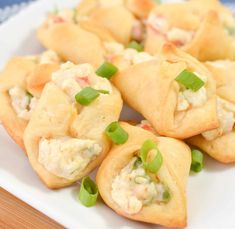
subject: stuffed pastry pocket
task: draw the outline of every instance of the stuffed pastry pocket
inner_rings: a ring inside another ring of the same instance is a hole
[[[67,61],[71,61],[76,64],[85,63],[89,63],[97,67],[104,61],[104,53],[102,43],[104,41],[114,41],[112,36],[107,29],[100,25],[94,20],[85,19],[77,20],[77,11],[73,9],[69,10],[62,10],[55,13],[51,13],[46,20],[40,27],[37,32],[39,40],[46,48],[54,50],[63,60]]]
[[[161,135],[183,139],[200,133],[218,127],[218,121],[216,109],[216,104],[215,83],[209,71],[198,61],[189,55],[169,44],[165,44],[160,60],[154,60],[134,65],[120,72],[114,77],[113,81],[121,93],[125,101],[133,108],[140,113],[153,125],[157,132]]]
[[[224,61],[219,61],[215,62],[209,62],[205,64],[212,72],[215,77],[217,84],[217,109],[219,120],[220,126],[216,129],[204,132],[200,135],[190,138],[188,142],[202,149],[212,157],[221,162],[226,163],[231,163],[235,162],[235,130],[234,126],[235,122],[235,90],[234,92],[235,84],[235,78],[234,74],[235,64],[234,62]]]
[[[188,2],[181,4],[163,4],[157,7],[150,13],[147,25],[147,37],[145,45],[145,50],[153,54],[160,51],[164,42],[170,42],[178,47],[194,56],[201,61],[224,59],[235,59],[234,37],[229,34],[223,22],[222,17],[219,12],[209,10],[205,11],[204,4],[200,7],[194,4]],[[181,17],[178,15],[184,15]]]
[[[23,134],[26,126],[36,105],[41,92],[43,87],[45,83],[44,82],[49,80],[52,72],[58,68],[59,60],[56,54],[52,51],[48,51],[39,56],[23,57],[16,57],[11,59],[8,63],[3,71],[0,76],[0,102],[2,107],[0,111],[0,118],[4,126],[9,134],[13,139],[19,146],[24,149],[23,138]]]
[[[72,184],[87,174],[100,164],[107,153],[111,144],[104,135],[105,128],[112,122],[118,120],[122,107],[122,101],[119,92],[113,87],[109,81],[96,75],[92,66],[88,64],[76,65],[68,62],[52,75],[52,82],[48,83],[44,89],[34,113],[25,131],[24,140],[27,152],[31,165],[46,185],[50,188],[61,188]]]
[[[99,191],[102,198],[106,204],[120,215],[128,218],[134,220],[163,225],[168,227],[181,228],[185,226],[187,217],[186,208],[186,201],[185,190],[191,162],[191,155],[189,147],[184,143],[174,139],[161,137],[157,137],[150,132],[137,127],[132,126],[122,122],[121,127],[128,133],[129,137],[128,141],[122,145],[114,146],[109,154],[103,162],[98,171],[96,179]]]

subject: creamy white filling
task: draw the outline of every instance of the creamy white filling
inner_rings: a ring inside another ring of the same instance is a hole
[[[144,62],[145,62],[156,59],[158,58],[155,56],[153,56],[146,52],[138,52],[137,50],[130,48],[125,49],[123,45],[115,42],[106,42],[104,45],[104,46],[106,50],[106,58],[112,60],[113,57],[117,56],[121,56],[132,65],[137,64]]]
[[[150,15],[147,22],[150,27],[156,32],[160,34],[162,36],[167,40],[173,43],[178,46],[182,46],[188,43],[192,40],[194,35],[194,31],[185,30],[177,27],[174,27],[170,28],[170,26],[166,18],[165,17],[153,14],[150,14]]]
[[[180,91],[178,95],[177,110],[178,111],[183,111],[187,110],[191,107],[198,107],[202,106],[206,103],[207,99],[207,93],[206,88],[205,86],[201,87],[198,91],[195,92],[190,89],[187,89],[183,87],[180,84]],[[192,72],[206,84],[208,80],[206,76],[196,72]]]
[[[216,129],[204,132],[202,135],[206,140],[210,141],[216,139],[216,138],[232,131],[234,126],[235,120],[235,106],[234,104],[223,99],[219,97],[217,97],[217,110],[220,127]]]
[[[104,47],[106,51],[108,57],[109,56],[114,56],[121,55],[124,51],[125,48],[124,47],[122,44],[115,42],[104,42]]]
[[[207,99],[207,94],[206,89],[207,88],[203,87],[196,92],[195,92],[191,90],[185,90],[181,92],[179,92],[178,98],[177,111],[184,111],[190,108],[190,106],[194,107],[198,107],[203,105],[206,103]]]
[[[19,118],[21,118],[25,120],[29,120],[31,117],[31,115],[37,104],[37,100],[34,96],[33,99],[28,93],[27,95],[27,91],[17,85],[9,90],[9,94],[11,99],[11,103],[14,110]]]
[[[151,178],[145,171],[142,166],[138,166],[133,169],[133,167],[138,157],[134,157],[120,172],[114,179],[112,183],[112,187],[111,194],[112,198],[126,213],[131,214],[135,214],[139,212],[143,206],[153,203],[151,202],[163,201],[163,194],[166,190],[163,184],[159,183],[155,183]]]
[[[72,180],[82,171],[86,168],[88,164],[100,154],[102,150],[102,148],[99,144],[92,140],[85,140],[67,137],[63,138],[47,139],[42,138],[39,143],[38,161],[50,172],[57,176]]]
[[[68,95],[69,95],[72,101],[75,101],[75,95],[81,91],[84,88],[89,86],[95,89],[100,90],[106,90],[110,92],[108,93],[112,93],[112,87],[110,83],[107,79],[100,77],[97,76],[93,67],[89,64],[84,64],[76,65],[70,62],[61,65],[61,67],[58,71],[53,73],[52,76],[52,81],[59,87]],[[101,96],[106,96],[108,95],[101,94]]]

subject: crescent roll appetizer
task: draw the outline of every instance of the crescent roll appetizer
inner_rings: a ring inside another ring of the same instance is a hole
[[[186,186],[191,163],[191,153],[189,147],[181,141],[164,137],[158,137],[150,132],[138,127],[132,126],[126,123],[121,123],[122,128],[127,132],[129,136],[128,140],[125,144],[114,146],[99,168],[96,179],[100,194],[107,205],[120,215],[128,218],[134,220],[162,225],[167,227],[182,228],[186,226],[187,217],[186,202]]]
[[[224,14],[222,14],[218,11],[209,10],[208,7],[204,7],[204,1],[199,4],[194,4],[189,2],[180,4],[163,4],[157,7],[150,13],[147,24],[147,35],[145,45],[145,50],[153,54],[159,52],[165,42],[170,42],[192,55],[201,61],[224,59],[235,59],[235,54],[234,37],[228,33],[228,26],[222,19]],[[235,22],[233,25],[228,25],[231,31],[231,26],[235,29]]]
[[[217,128],[219,124],[216,109],[216,88],[215,83],[210,73],[202,64],[192,57],[170,44],[166,44],[163,49],[160,60],[154,60],[134,65],[120,72],[113,79],[114,83],[120,91],[125,101],[133,108],[140,113],[153,125],[157,132],[161,135],[183,139],[189,137],[196,135],[205,131]]]
[[[60,61],[57,55],[52,51],[47,51],[39,56],[25,57],[15,57],[10,60],[3,71],[0,75],[0,102],[1,106],[0,113],[0,118],[3,125],[9,134],[13,139],[20,147],[24,149],[23,136],[24,131],[27,124],[36,105],[41,92],[43,87],[46,82],[50,80],[51,73],[57,69]]]
[[[108,152],[110,147],[110,142],[104,135],[105,128],[112,122],[118,120],[122,107],[122,100],[119,92],[115,89],[107,79],[97,76],[94,71],[93,67],[89,64],[74,65],[70,61],[62,65],[60,69],[52,74],[52,81],[46,85],[33,115],[25,131],[24,138],[25,145],[30,162],[33,168],[48,187],[53,189],[65,187],[72,184],[89,173],[100,164]]]
[[[212,10],[218,13],[220,18],[220,19],[225,26],[225,28],[233,28],[234,30],[235,24],[235,19],[231,10],[223,5],[219,0],[190,0],[189,2],[196,8],[202,13],[200,14],[205,14],[209,11]]]
[[[77,11],[73,10],[65,9],[67,10],[62,10],[55,13],[51,13],[43,24],[38,30],[37,33],[39,40],[46,48],[54,50],[63,60],[67,61],[71,61],[77,64],[84,63],[89,63],[97,67],[104,62],[104,52],[102,42],[107,41],[114,41],[113,37],[106,29],[95,22],[87,19],[78,21],[77,18]]]
[[[220,126],[216,129],[204,132],[200,135],[193,137],[188,140],[189,143],[198,147],[202,149],[212,157],[217,160],[224,163],[230,163],[235,162],[235,131],[234,127],[235,119],[235,77],[234,73],[235,67],[235,62],[225,61],[218,61],[214,62],[207,62],[206,65],[211,71],[215,77],[217,84],[217,109],[219,120]]]
[[[83,17],[88,15],[91,14],[94,9],[99,8],[106,7],[123,6],[127,8],[130,11],[138,18],[145,19],[148,15],[151,10],[156,6],[156,1],[150,0],[111,0],[113,1],[107,0],[84,0],[79,4],[78,9],[78,13],[80,17]]]
[[[147,17],[149,13],[154,7],[157,4],[151,0],[97,0],[83,0],[81,4],[78,7],[78,17],[80,18],[87,17],[92,20],[97,22],[101,25],[108,29],[117,41],[126,45],[131,39],[138,40],[143,40],[145,35],[145,30],[144,21]]]

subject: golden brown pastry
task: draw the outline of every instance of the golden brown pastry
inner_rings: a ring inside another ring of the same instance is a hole
[[[82,17],[89,15],[94,9],[102,7],[125,6],[123,7],[125,7],[134,14],[137,18],[141,18],[142,19],[147,18],[148,15],[151,10],[156,6],[156,2],[152,0],[111,0],[113,1],[107,0],[84,0],[79,4],[78,8],[78,12],[79,18]]]
[[[97,67],[104,62],[104,57],[103,42],[108,41],[114,41],[112,36],[104,27],[100,26],[97,22],[89,20],[83,20],[77,21],[76,17],[77,15],[76,10],[62,10],[55,14],[50,14],[42,26],[38,29],[37,34],[40,41],[46,48],[54,50],[63,60],[67,61],[71,61],[77,64],[84,63],[89,63]]]
[[[89,64],[74,65],[70,62],[65,63],[58,71],[52,74],[52,81],[46,85],[33,115],[26,129],[24,136],[24,141],[27,153],[31,164],[33,168],[48,187],[54,189],[69,186],[90,172],[101,163],[109,150],[110,144],[109,140],[104,136],[104,129],[112,122],[118,120],[122,107],[122,100],[120,94],[111,84],[107,79],[99,77],[94,73],[93,67]],[[105,94],[101,93],[92,103],[86,106],[81,105],[76,101],[75,96],[78,92],[82,92],[86,87],[91,87],[96,90],[100,90],[105,91]]]
[[[51,51],[46,51],[42,55],[33,57],[15,57],[10,60],[0,75],[0,102],[2,107],[0,110],[0,118],[3,125],[9,134],[13,139],[20,147],[24,149],[23,138],[23,134],[29,120],[32,112],[36,105],[41,92],[46,81],[50,80],[51,72],[58,68],[59,59],[55,53]]]
[[[121,126],[129,134],[129,138],[126,144],[114,146],[99,168],[96,179],[100,195],[107,205],[120,215],[133,220],[163,225],[167,227],[182,228],[186,226],[187,217],[186,196],[185,192],[191,161],[191,155],[189,147],[181,141],[164,137],[158,137],[150,132],[137,127],[132,126],[126,123],[122,123]],[[141,156],[140,152],[144,143],[149,140],[156,145],[162,156],[163,163],[157,172],[151,172],[145,168],[140,158]]]
[[[225,6],[218,0],[190,0],[189,2],[196,8],[202,13],[200,14],[205,14],[209,11],[212,10],[218,13],[220,18],[220,19],[225,26],[226,27],[230,28],[235,26],[235,20],[233,14],[233,13],[230,9]]]
[[[235,69],[235,62],[227,61],[217,61],[215,62],[207,62],[206,65],[213,75],[216,80],[217,84],[217,110],[220,124],[219,128],[209,131],[205,132],[200,135],[193,137],[188,140],[189,143],[198,147],[202,149],[212,157],[217,160],[224,163],[235,163],[235,131],[234,127],[235,119],[235,77],[234,73]]]
[[[221,18],[225,15],[214,9],[216,7],[204,7],[204,3],[200,3],[194,4],[190,2],[180,4],[163,4],[157,7],[150,13],[147,24],[147,36],[145,44],[145,50],[153,54],[159,52],[166,41],[171,42],[183,50],[189,53],[202,61],[222,59],[235,59],[234,37],[229,34],[227,28],[228,24]],[[230,26],[235,27],[235,21],[232,26],[230,21]]]
[[[77,11],[77,16],[78,20],[85,18],[89,18],[90,20],[94,21],[108,29],[117,41],[121,43],[126,45],[130,40],[134,40],[143,41],[145,34],[145,21],[149,13],[156,5],[155,1],[149,0],[115,0],[111,1],[107,0],[83,0],[79,5]]]
[[[120,72],[113,79],[114,83],[120,91],[125,101],[133,108],[144,116],[154,127],[160,135],[183,139],[217,127],[219,126],[216,110],[216,104],[215,83],[209,71],[199,62],[194,58],[170,44],[166,44],[163,49],[160,60],[154,60],[134,65]],[[197,80],[201,81],[204,85],[195,91],[186,88],[175,79],[186,71],[196,76]]]

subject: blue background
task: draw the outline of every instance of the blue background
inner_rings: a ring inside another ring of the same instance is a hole
[[[0,8],[2,8],[8,5],[11,5],[16,3],[25,2],[29,2],[33,0],[0,0]],[[222,2],[227,3],[235,3],[235,0],[222,0]]]

